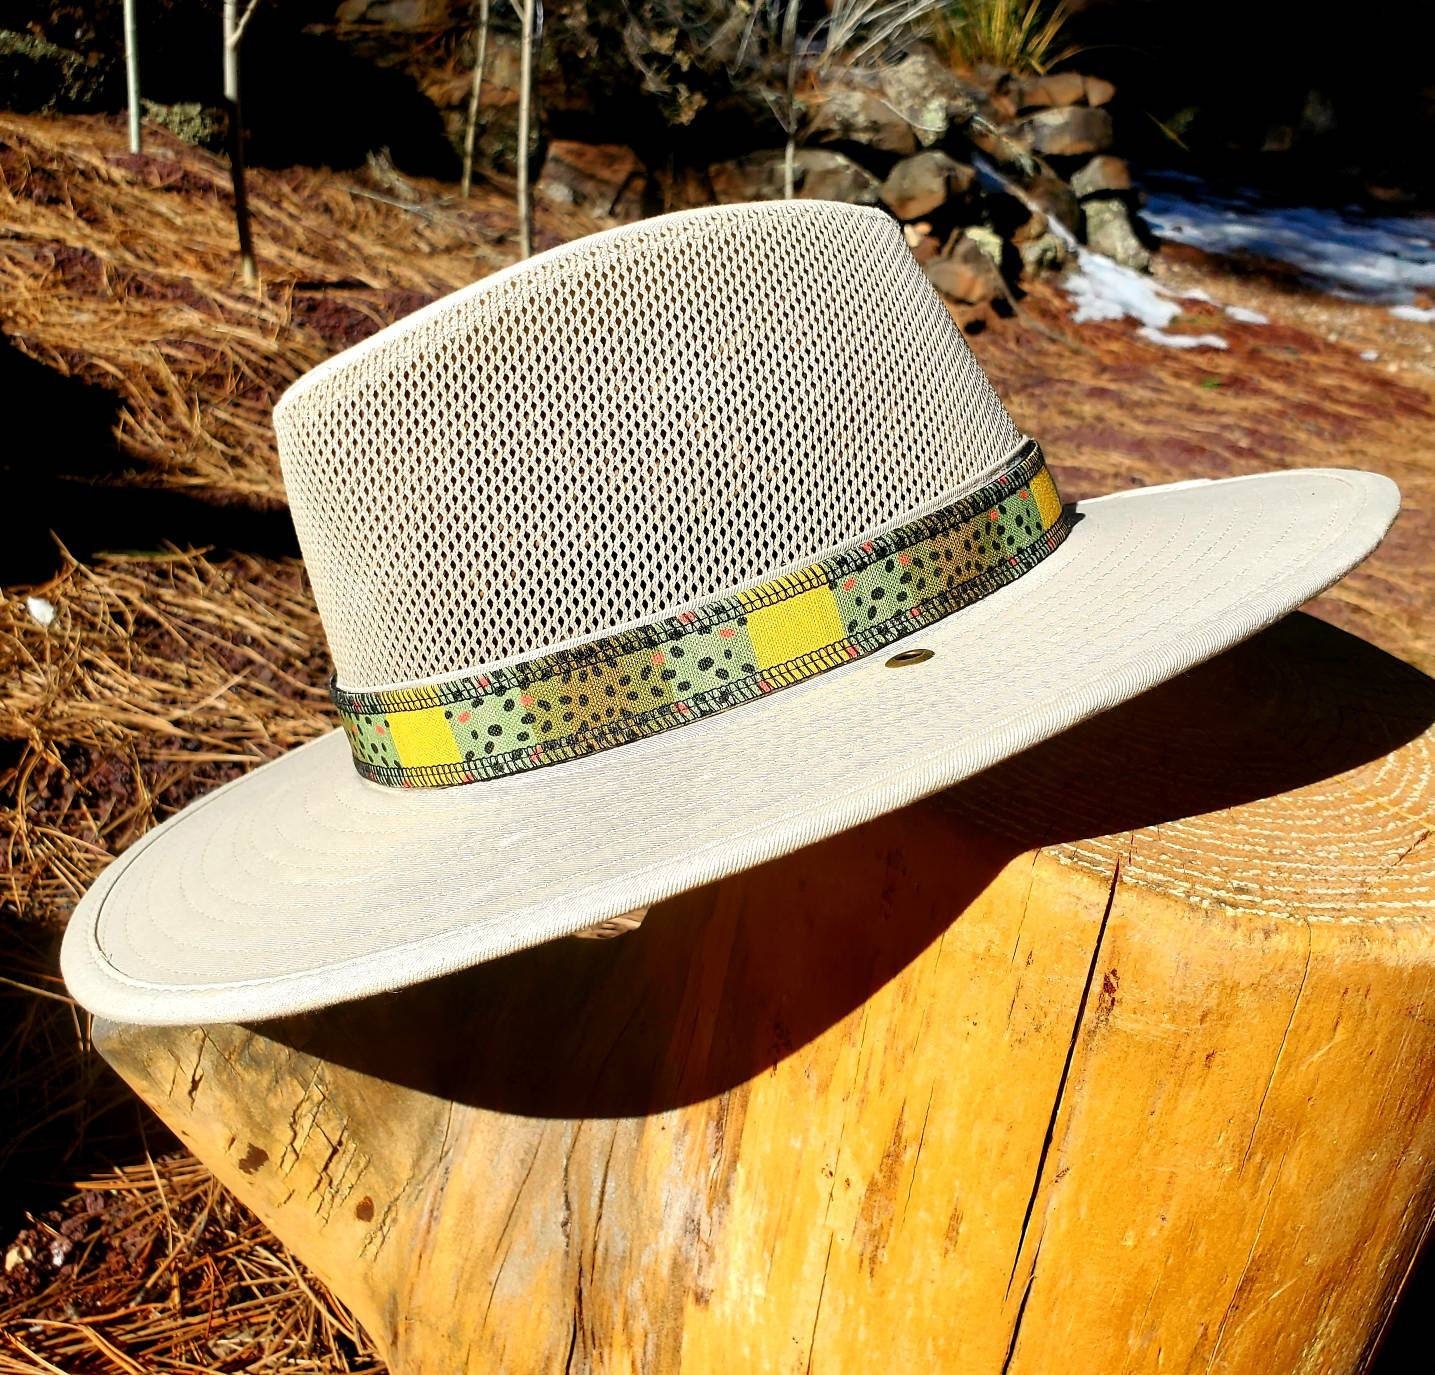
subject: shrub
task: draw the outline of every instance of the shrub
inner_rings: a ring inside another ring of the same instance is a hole
[[[968,68],[987,63],[1018,71],[1043,73],[1058,62],[1072,55],[1075,49],[1062,41],[1072,12],[1069,0],[949,0],[933,6],[933,32],[939,48],[953,66]]]

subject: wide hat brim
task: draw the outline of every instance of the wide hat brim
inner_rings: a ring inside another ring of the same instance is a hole
[[[87,1009],[121,1022],[175,1024],[263,1019],[399,988],[559,937],[783,854],[941,789],[1180,673],[1272,623],[1334,582],[1377,546],[1398,510],[1398,490],[1386,477],[1346,470],[1307,470],[1136,490],[1082,503],[1066,543],[1020,580],[893,647],[933,650],[925,663],[893,670],[879,653],[730,712],[590,757],[499,780],[415,793],[361,780],[341,731],[327,735],[194,802],[115,860],[78,905],[65,936],[61,961],[68,988]]]

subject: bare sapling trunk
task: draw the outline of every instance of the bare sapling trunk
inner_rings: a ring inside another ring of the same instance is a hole
[[[476,31],[476,54],[465,128],[461,185],[461,197],[468,198],[471,188],[477,123],[489,28],[489,0],[479,0],[478,19]]]
[[[784,199],[791,200],[795,194],[795,158],[797,131],[796,85],[798,65],[797,36],[797,23],[800,0],[788,0],[784,15],[782,37],[783,47],[787,55],[786,107],[785,120],[787,137],[784,159]]]
[[[124,0],[123,9],[124,44],[127,92],[129,148],[131,153],[137,154],[142,151],[141,128],[141,105],[136,5],[138,0]]]
[[[535,20],[536,0],[515,0],[520,8],[521,26],[520,89],[517,158],[517,199],[519,252],[522,259],[532,254],[532,211],[529,178],[529,150],[532,113],[533,81],[533,52],[535,44]]]
[[[228,135],[236,226],[243,279],[247,286],[256,286],[258,280],[249,215],[245,174],[244,137],[240,95],[239,51],[243,34],[258,4],[258,0],[250,0],[241,16],[237,0],[223,0],[223,89],[229,129]]]

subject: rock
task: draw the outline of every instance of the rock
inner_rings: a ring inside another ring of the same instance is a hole
[[[1118,199],[1097,199],[1085,205],[1086,242],[1090,248],[1126,267],[1141,271],[1147,271],[1151,264],[1151,253],[1136,235],[1126,204]]]
[[[1005,293],[1005,286],[999,271],[985,250],[965,233],[958,237],[943,254],[926,262],[922,268],[939,292],[951,300],[964,304],[981,304]]]
[[[958,162],[940,150],[928,150],[905,159],[894,166],[879,192],[880,198],[899,220],[910,221],[930,214],[955,197],[965,195],[975,183],[976,173],[969,165]]]
[[[973,69],[963,71],[963,76],[975,89],[978,99],[978,114],[995,123],[1007,123],[1015,119],[1019,110],[1020,79],[1014,76],[1009,69],[979,62]]]
[[[1082,221],[1080,204],[1075,194],[1067,183],[1050,173],[1042,173],[1030,181],[1024,188],[1027,200],[1074,235],[1079,233]]]
[[[1093,158],[1074,173],[1070,180],[1071,187],[1078,197],[1084,199],[1088,197],[1129,191],[1131,187],[1130,169],[1124,159],[1110,155],[1100,155]]]
[[[1005,243],[1000,234],[993,228],[984,225],[970,226],[965,232],[964,238],[975,244],[994,264],[999,270],[1004,256]]]
[[[1040,107],[1065,107],[1080,104],[1086,97],[1086,78],[1074,72],[1065,72],[1057,74],[1028,78],[1020,83],[1017,99],[1021,109]]]
[[[1022,133],[1019,126],[1003,129],[990,124],[978,125],[974,124],[966,130],[968,141],[1000,166],[1025,178],[1036,176],[1038,165],[1032,155],[1030,139]]]
[[[977,110],[980,92],[955,75],[931,48],[918,44],[902,61],[883,68],[878,76],[883,95],[891,106],[912,129],[920,145],[929,147],[941,141],[952,127],[965,125]]]
[[[345,0],[337,9],[337,18],[344,23],[369,23],[397,30],[419,30],[443,28],[449,21],[447,0]]]
[[[919,263],[925,263],[935,257],[939,251],[939,244],[932,232],[931,224],[925,221],[903,226],[904,237],[913,255]]]
[[[1013,243],[1019,246],[1029,243],[1041,238],[1049,232],[1049,218],[1041,209],[1032,211],[1026,220],[1014,228],[1011,236]]]
[[[1029,137],[1036,152],[1050,156],[1072,156],[1102,152],[1111,146],[1113,135],[1111,116],[1104,110],[1078,106],[1061,109],[1043,110],[1025,119],[1020,127]]]
[[[825,93],[816,101],[807,137],[814,142],[853,142],[881,151],[904,156],[915,152],[918,146],[916,137],[908,124],[887,102],[874,92],[849,88],[838,88]]]
[[[595,205],[611,212],[637,213],[642,203],[642,195],[650,190],[644,182],[644,168],[635,153],[625,145],[603,144],[555,140],[549,145],[535,192],[551,202],[580,206]]]
[[[1092,107],[1098,107],[1109,103],[1116,93],[1116,88],[1111,82],[1097,77],[1088,76],[1084,78],[1086,104]]]
[[[794,160],[795,194],[801,198],[837,200],[856,204],[875,205],[878,200],[879,179],[844,155],[828,149],[798,148]],[[712,183],[721,201],[751,199],[781,199],[784,193],[784,149],[768,150],[712,167]]]
[[[1069,262],[1072,255],[1067,243],[1049,230],[1039,236],[1019,244],[1018,249],[1025,273],[1033,275],[1046,271],[1059,271]]]

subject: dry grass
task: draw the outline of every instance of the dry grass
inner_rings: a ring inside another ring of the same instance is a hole
[[[8,1266],[0,1274],[0,1372],[376,1370],[372,1353],[347,1318],[259,1224],[186,1155],[154,1156],[174,1144],[90,1050],[85,1017],[68,998],[55,972],[55,943],[68,910],[110,857],[193,797],[328,728],[326,653],[299,561],[174,550],[64,563],[46,586],[8,592],[0,609],[0,832],[6,864],[0,898],[0,1170],[33,1217],[0,1211]],[[251,295],[238,284],[225,170],[219,160],[153,132],[144,158],[130,157],[120,130],[105,120],[0,119],[0,322],[13,345],[58,373],[107,388],[119,398],[116,442],[128,470],[106,478],[265,507],[281,501],[268,411],[279,390],[304,369],[434,296],[510,260],[511,211],[499,193],[481,188],[463,208],[381,166],[357,177],[302,170],[253,174],[252,193],[263,287]],[[26,595],[43,598],[56,612],[47,626],[31,614]],[[555,224],[550,211],[539,242],[582,231]],[[145,1161],[108,1175],[102,1161]]]
[[[70,1002],[55,970],[55,943],[64,914],[109,858],[192,796],[328,728],[321,632],[299,562],[172,551],[157,555],[110,556],[85,567],[67,558],[59,577],[29,592],[55,608],[48,627],[35,619],[24,595],[8,595],[0,609],[0,732],[10,757],[0,777],[6,865],[0,929],[0,1118],[15,1124],[0,1144],[0,1168],[32,1201],[78,1177],[78,1189],[0,1240],[7,1253],[0,1277],[0,1375],[9,1372],[371,1371],[379,1368],[365,1340],[317,1282],[188,1155],[150,1155],[173,1144],[89,1047],[87,1018]],[[138,1156],[144,1163],[87,1178],[88,1161]]]
[[[90,568],[71,561],[57,578],[32,593],[54,605],[54,620],[46,627],[37,622],[23,595],[8,596],[0,608],[0,738],[14,743],[14,757],[0,776],[0,793],[12,804],[0,817],[7,871],[0,904],[32,920],[59,921],[111,856],[199,792],[313,737],[332,723],[323,684],[327,668],[318,620],[299,562],[237,556],[215,564],[200,554],[174,551],[158,555],[106,556]]]
[[[107,557],[87,567],[68,559],[59,577],[29,592],[54,606],[48,627],[36,620],[23,595],[8,596],[0,608],[0,733],[12,754],[0,785],[10,805],[0,816],[8,859],[0,941],[5,971],[0,990],[0,1118],[18,1125],[0,1145],[0,1168],[33,1199],[59,1187],[65,1197],[11,1224],[0,1282],[0,1373],[374,1371],[382,1368],[347,1313],[191,1156],[166,1152],[174,1143],[90,1049],[87,1018],[69,1000],[55,970],[55,943],[65,912],[110,856],[196,794],[314,736],[329,726],[321,632],[299,562],[172,551],[160,555]],[[87,1174],[88,1161],[140,1157],[141,1164]]]
[[[146,1156],[142,1162],[85,1182],[59,1207],[33,1219],[8,1248],[5,1276],[0,1277],[0,1375],[26,1375],[60,1371],[70,1375],[158,1375],[170,1372],[376,1372],[384,1369],[347,1313],[198,1162],[185,1155]]]
[[[933,30],[939,49],[954,66],[969,70],[986,63],[1020,72],[1043,73],[1057,63],[1075,55],[1077,49],[1064,41],[1073,10],[1068,0],[947,0],[934,6]]]
[[[252,173],[250,199],[262,286],[250,294],[239,280],[227,169],[220,159],[151,130],[144,155],[130,155],[119,127],[98,118],[55,120],[2,115],[0,136],[0,324],[22,351],[60,372],[103,385],[123,398],[117,438],[136,468],[129,478],[264,505],[282,501],[269,414],[280,390],[314,363],[443,292],[511,261],[511,209],[497,190],[482,187],[461,204],[444,187],[410,181],[381,164],[355,177],[302,168]]]

